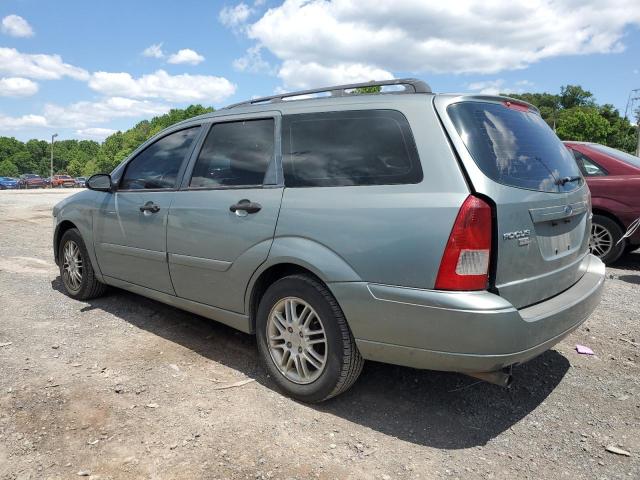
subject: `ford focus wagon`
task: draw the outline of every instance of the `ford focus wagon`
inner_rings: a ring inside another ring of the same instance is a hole
[[[434,94],[423,81],[409,79],[332,87],[252,100],[176,124],[147,141],[111,173],[95,175],[86,182],[89,189],[64,200],[55,207],[54,253],[67,295],[82,301],[102,294],[107,285],[125,289],[256,334],[260,358],[276,384],[293,397],[310,402],[322,401],[346,390],[355,382],[366,359],[425,369],[461,372],[506,386],[511,378],[511,367],[541,354],[578,327],[598,305],[604,280],[604,265],[588,251],[591,214],[589,190],[571,155],[530,104],[499,96]]]

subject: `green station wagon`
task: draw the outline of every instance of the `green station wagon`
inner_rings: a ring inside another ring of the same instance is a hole
[[[82,301],[102,294],[107,285],[125,289],[257,335],[259,355],[275,383],[292,397],[309,402],[323,401],[346,390],[356,381],[365,359],[425,369],[461,372],[501,385],[509,385],[512,366],[538,356],[579,326],[598,305],[605,275],[603,262],[589,253],[590,192],[573,158],[531,105],[500,96],[434,94],[423,81],[407,79],[323,88],[252,100],[176,124],[146,142],[109,174],[94,175],[87,182],[88,189],[62,201],[55,208],[54,252],[67,295]]]

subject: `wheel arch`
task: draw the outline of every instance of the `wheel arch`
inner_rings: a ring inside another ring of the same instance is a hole
[[[605,217],[606,217],[615,222],[621,228],[623,232],[626,231],[626,228],[622,222],[616,215],[609,211],[598,207],[593,207],[591,212],[595,215],[599,215]]]
[[[58,264],[59,260],[59,249],[60,241],[65,232],[73,228],[78,228],[72,221],[68,220],[64,220],[57,225],[54,234],[54,241],[53,246],[55,263]]]
[[[331,282],[338,282],[361,281],[360,277],[344,259],[325,246],[309,239],[297,237],[280,237],[275,240],[271,248],[268,259],[254,273],[247,287],[245,294],[245,310],[249,316],[250,329],[255,332],[256,315],[259,302],[266,289],[276,281],[286,276],[297,274],[305,274],[313,277],[324,284],[331,291]]]

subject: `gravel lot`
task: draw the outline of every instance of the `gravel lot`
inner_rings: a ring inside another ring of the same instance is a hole
[[[106,297],[82,304],[65,297],[51,252],[51,206],[73,192],[47,191],[2,192],[0,203],[0,479],[67,479],[85,475],[93,479],[192,479],[261,478],[288,479],[539,478],[640,479],[640,253],[630,254],[609,271],[603,303],[584,325],[554,349],[515,370],[514,386],[508,391],[464,376],[367,363],[359,381],[348,393],[319,406],[302,405],[278,393],[257,362],[254,338],[216,323],[113,288]],[[590,357],[575,353],[576,342],[591,347],[597,355]],[[629,457],[606,451],[612,445],[631,453]]]

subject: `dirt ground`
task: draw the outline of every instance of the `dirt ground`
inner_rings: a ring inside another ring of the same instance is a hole
[[[303,405],[280,394],[258,364],[254,338],[216,323],[114,288],[103,298],[84,303],[65,297],[51,252],[51,206],[71,192],[0,192],[0,479],[68,479],[86,476],[92,479],[428,479],[432,478],[533,479],[640,479],[640,253],[630,254],[609,271],[603,302],[585,325],[552,350],[516,369],[513,387],[507,390],[460,375],[408,369],[369,362],[355,386],[344,395],[318,406]],[[589,345],[596,356],[577,355],[575,344]],[[630,453],[629,457],[605,450],[612,445]]]

